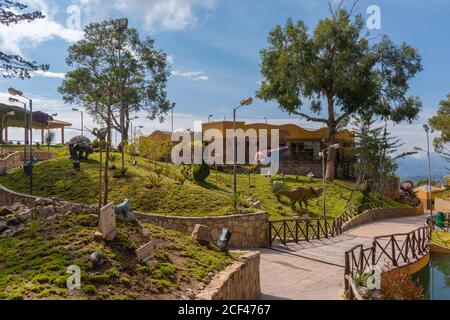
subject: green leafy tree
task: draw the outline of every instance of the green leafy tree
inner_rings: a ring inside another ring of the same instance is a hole
[[[256,96],[265,101],[276,101],[281,109],[310,121],[326,125],[329,129],[328,144],[335,144],[337,131],[348,123],[349,117],[359,112],[370,110],[371,114],[398,122],[416,120],[422,107],[420,100],[416,97],[407,97],[408,83],[422,68],[421,59],[416,50],[406,44],[396,46],[386,35],[377,43],[369,40],[368,35],[363,34],[364,23],[361,14],[356,15],[352,20],[353,13],[340,7],[335,11],[330,4],[331,17],[320,21],[313,32],[309,33],[304,21],[293,22],[290,18],[284,27],[278,25],[268,35],[268,48],[261,50],[261,73],[264,79]],[[336,150],[332,150],[328,153],[326,178],[331,182],[335,176]],[[306,103],[309,112],[304,111]]]
[[[125,125],[128,121],[130,111],[148,110],[148,118],[162,117],[170,109],[171,105],[166,99],[165,86],[169,72],[166,68],[166,58],[165,54],[154,49],[154,41],[149,38],[142,41],[136,29],[129,29],[124,32],[119,32],[114,21],[109,20],[99,23],[92,23],[84,29],[85,38],[71,46],[66,61],[68,65],[74,69],[68,72],[62,84],[58,89],[66,103],[83,105],[88,113],[99,123],[105,124],[107,135],[105,169],[105,188],[104,203],[108,204],[109,174],[109,157],[112,141],[112,130],[120,125],[119,115],[122,102],[124,104],[125,118]],[[128,127],[123,140],[127,139]],[[119,48],[121,52],[119,61]]]
[[[49,69],[49,65],[39,65],[34,61],[27,61],[19,55],[5,53],[0,51],[0,70],[4,78],[10,78],[17,77],[22,79],[30,77],[30,73],[39,69],[46,71]],[[7,26],[25,21],[29,22],[37,19],[41,19],[45,17],[40,11],[28,12],[22,12],[29,7],[28,6],[19,2],[7,0],[0,0],[0,23]]]
[[[447,100],[441,100],[439,108],[436,115],[429,120],[429,123],[433,130],[440,132],[440,136],[434,139],[434,144],[435,150],[439,153],[450,163],[450,94],[447,96]]]
[[[44,140],[48,148],[48,150],[50,150],[50,146],[55,140],[55,132],[51,130],[48,130],[45,135]]]

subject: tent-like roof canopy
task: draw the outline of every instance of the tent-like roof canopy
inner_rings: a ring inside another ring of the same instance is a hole
[[[47,114],[40,111],[35,111],[37,112],[33,112],[33,129],[55,129],[67,127],[71,126],[73,124],[55,119],[53,117]],[[14,116],[10,116],[5,118],[5,126],[10,127],[17,127],[21,128],[25,127],[25,109],[15,106],[8,105],[0,103],[0,118],[12,111],[16,112]],[[27,121],[29,118],[29,111],[27,111]]]

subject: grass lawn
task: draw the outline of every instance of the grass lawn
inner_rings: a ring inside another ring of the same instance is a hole
[[[439,231],[434,231],[433,233],[432,242],[438,245],[448,248],[450,248],[450,234],[449,232]]]
[[[154,163],[139,157],[137,167],[130,167],[130,159],[126,158],[129,170],[125,178],[117,178],[118,170],[111,170],[110,193],[110,199],[116,203],[122,202],[126,198],[130,199],[134,209],[139,211],[165,215],[188,216],[225,215],[234,213],[232,206],[232,174],[212,171],[206,183],[199,185],[189,181],[182,185],[177,181],[176,176],[181,176],[180,167],[173,165],[167,165],[170,172],[164,179],[160,188],[152,189],[147,187],[150,183],[148,177],[154,175]],[[80,203],[94,204],[98,203],[99,154],[92,155],[90,160],[81,162],[81,171],[75,175],[71,173],[73,163],[66,156],[60,157],[65,153],[59,149],[59,157],[53,160],[37,164],[34,170],[34,185],[35,195],[46,197],[57,197],[63,200]],[[304,177],[288,176],[283,177],[279,176],[268,178],[257,174],[251,176],[251,185],[249,189],[248,174],[238,174],[238,189],[245,212],[252,212],[251,205],[246,200],[250,194],[261,201],[261,209],[269,212],[271,219],[281,219],[295,216],[298,212],[291,209],[288,199],[282,198],[280,203],[272,193],[272,180],[284,181],[290,188],[301,187],[322,187],[322,180]],[[349,202],[359,206],[363,201],[363,197],[360,191],[354,191],[355,185],[348,181],[337,180],[327,186],[327,208],[329,216],[335,217],[341,214]],[[0,177],[0,183],[17,192],[28,193],[28,179],[21,170],[15,170],[5,177]],[[322,198],[309,201],[309,209],[310,216],[315,217],[321,216],[323,211]],[[387,200],[386,206],[402,206],[394,201]],[[120,168],[120,155],[116,153],[117,159],[115,166]]]
[[[14,237],[0,239],[0,299],[144,299],[148,300],[179,299],[185,295],[188,288],[196,289],[201,282],[207,282],[208,276],[233,263],[233,259],[211,248],[201,246],[194,240],[179,233],[150,225],[145,225],[143,230],[139,225],[120,222],[118,226],[118,235],[113,242],[93,242],[93,235],[97,228],[97,215],[72,215],[59,217],[55,220],[42,222],[36,235],[28,228]],[[150,267],[138,264],[133,251],[150,240],[155,242],[155,256]],[[81,268],[81,291],[68,291],[66,284],[69,275],[65,271],[71,264]],[[106,263],[95,267],[90,260],[90,255],[94,252],[100,252],[108,258]]]

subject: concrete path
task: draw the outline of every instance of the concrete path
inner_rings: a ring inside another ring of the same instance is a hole
[[[340,299],[343,292],[343,285],[345,252],[360,244],[370,246],[374,237],[400,233],[407,233],[425,225],[427,215],[422,216],[392,219],[375,222],[359,226],[336,238],[289,244],[287,247],[282,245],[276,246],[270,249],[261,249],[261,271],[262,299],[322,300],[333,300]]]

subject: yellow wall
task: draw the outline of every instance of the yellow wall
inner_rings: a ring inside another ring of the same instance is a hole
[[[270,130],[273,129],[279,129],[283,140],[319,140],[328,139],[329,130],[326,128],[315,130],[310,130],[304,129],[294,124],[276,125],[257,123],[247,124],[244,122],[237,122],[237,129],[242,129],[244,130],[253,129],[257,131],[264,129]],[[233,129],[233,121],[225,121],[223,122],[212,122],[211,124],[205,123],[203,125],[203,131],[210,129],[218,129],[225,135],[225,131],[228,129]],[[336,140],[352,143],[354,140],[354,136],[352,132],[346,129],[336,135]]]

